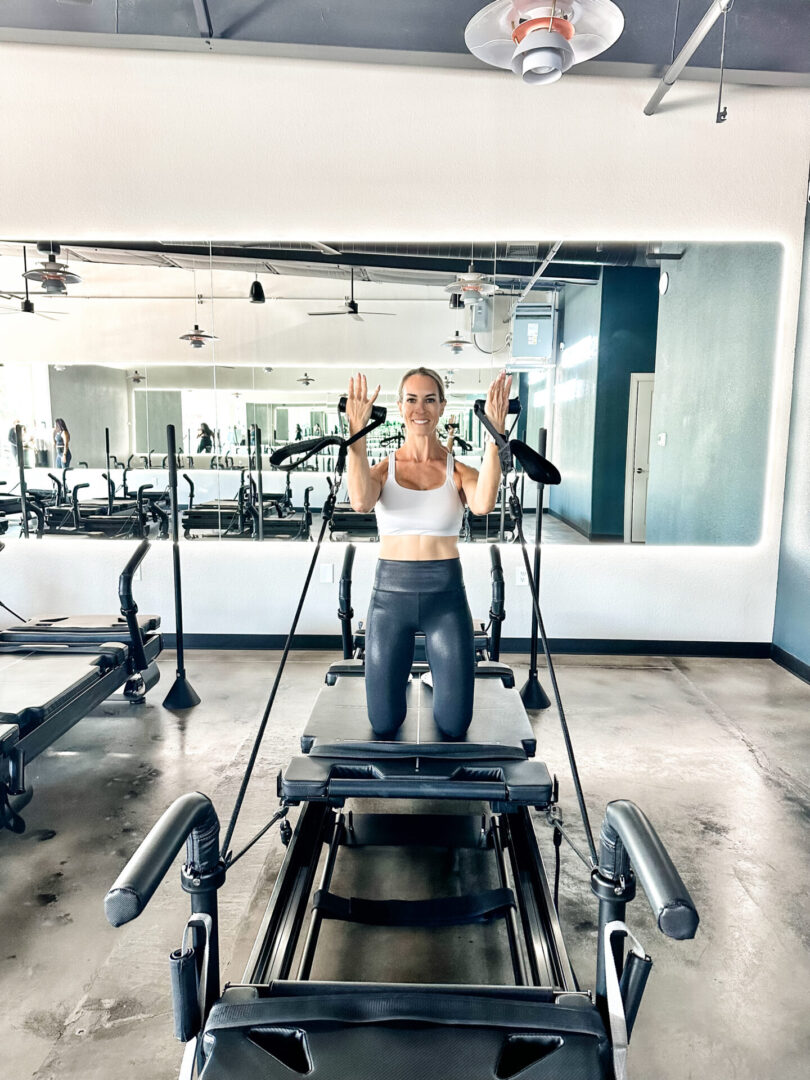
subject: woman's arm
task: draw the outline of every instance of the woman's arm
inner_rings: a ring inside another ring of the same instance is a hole
[[[374,470],[370,469],[366,448],[366,438],[361,438],[351,445],[348,452],[347,485],[350,504],[355,511],[366,513],[371,511],[379,498],[382,488],[382,480],[379,465]],[[367,425],[373,405],[380,391],[379,384],[372,397],[368,397],[367,379],[363,374],[350,378],[347,399],[346,412],[350,433],[355,434]]]
[[[484,454],[484,458],[480,472],[474,468],[458,463],[461,474],[462,489],[471,512],[476,515],[485,515],[495,508],[501,480],[501,472],[497,449],[493,442],[488,442]],[[498,432],[505,432],[512,378],[501,372],[492,382],[488,392],[485,412]]]

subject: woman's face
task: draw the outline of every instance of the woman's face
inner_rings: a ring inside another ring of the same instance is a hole
[[[404,383],[401,400],[398,404],[405,423],[406,433],[422,436],[434,432],[444,411],[445,403],[440,400],[438,388],[435,381],[430,376],[413,375]]]

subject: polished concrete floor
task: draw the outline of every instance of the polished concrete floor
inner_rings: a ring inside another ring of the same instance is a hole
[[[808,909],[810,817],[810,688],[768,660],[692,659],[661,657],[561,657],[558,676],[595,828],[609,798],[629,797],[645,810],[664,839],[701,912],[701,927],[692,942],[673,942],[659,935],[643,898],[631,905],[628,922],[656,961],[631,1045],[629,1076],[646,1080],[797,1080],[809,1076],[810,916]],[[182,1049],[172,1038],[167,956],[179,943],[188,907],[174,868],[141,918],[116,931],[104,921],[103,894],[150,825],[177,795],[196,788],[210,794],[223,819],[227,819],[276,665],[277,653],[188,653],[188,675],[204,700],[182,718],[159,706],[174,673],[170,654],[163,662],[163,680],[144,707],[109,704],[78,725],[31,767],[35,797],[24,813],[28,827],[24,836],[0,835],[0,994],[5,1022],[0,1075],[11,1080],[100,1080],[114,1077],[162,1080],[176,1076]],[[375,931],[362,951],[355,934],[342,941],[326,936],[318,977],[352,976],[359,963],[377,977],[452,977],[473,967],[481,981],[498,979],[497,939],[480,939],[466,928],[431,942],[411,931]],[[292,654],[235,839],[237,848],[274,812],[276,770],[293,752],[331,655],[311,652]],[[275,829],[235,867],[221,896],[224,978],[239,981],[283,851]],[[585,869],[564,845],[560,916],[581,985],[592,987],[597,913]],[[561,799],[571,831],[583,843],[556,718],[550,710],[533,717],[539,753],[561,780]],[[537,818],[540,848],[550,863],[549,829]],[[412,876],[402,888],[418,896],[423,883]],[[391,877],[397,860],[391,855],[378,873]],[[515,657],[519,685],[526,674]]]

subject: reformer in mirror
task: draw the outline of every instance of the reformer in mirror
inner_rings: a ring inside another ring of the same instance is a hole
[[[186,519],[188,535],[233,539],[307,536],[304,502],[306,489],[315,514],[326,498],[335,447],[325,446],[288,480],[272,468],[269,455],[282,444],[334,435],[341,429],[337,403],[357,369],[378,383],[389,418],[367,441],[370,458],[378,462],[403,443],[395,392],[402,372],[420,363],[437,369],[448,397],[439,437],[470,465],[479,462],[483,443],[472,410],[495,372],[507,366],[524,409],[514,436],[535,450],[547,432],[545,457],[561,471],[561,483],[545,490],[543,538],[547,543],[753,544],[761,530],[782,260],[778,243],[564,243],[550,265],[535,279],[550,244],[474,243],[343,244],[333,256],[308,243],[254,247],[221,243],[170,245],[90,243],[63,250],[61,256],[83,280],[35,301],[35,313],[19,310],[23,244],[0,243],[0,290],[11,298],[0,326],[4,346],[0,380],[3,440],[0,490],[15,496],[17,452],[23,456],[29,488],[41,502],[70,506],[78,484],[77,502],[106,501],[111,477],[119,500],[158,502],[166,482],[165,429],[171,421],[180,435],[181,503],[199,511]],[[56,470],[56,418],[66,421],[72,458],[66,476]],[[527,470],[521,493],[530,536],[537,494]],[[252,303],[250,286],[258,275],[268,302]],[[73,517],[67,512],[45,534],[69,531]],[[8,536],[18,535],[19,514],[4,518]],[[353,272],[356,312],[344,302]],[[43,256],[29,243],[25,253],[30,266]],[[20,450],[11,434],[17,420],[24,430]],[[155,533],[161,525],[149,513],[144,529]]]

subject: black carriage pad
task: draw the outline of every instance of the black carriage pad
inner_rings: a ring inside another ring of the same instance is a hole
[[[287,1080],[302,1075],[314,1080],[508,1080],[605,1080],[612,1075],[609,1041],[601,1018],[585,994],[560,994],[541,988],[430,986],[395,984],[317,983],[276,982],[267,987],[230,987],[210,1013],[202,1040],[207,1057],[200,1080]]]
[[[546,765],[539,761],[506,759],[462,761],[457,758],[421,757],[405,758],[392,756],[349,760],[345,757],[330,758],[311,755],[293,757],[278,779],[278,796],[288,803],[330,800],[341,804],[346,798],[405,798],[475,800],[488,801],[502,809],[523,805],[544,808],[550,804],[552,784]]]
[[[106,646],[89,645],[85,650],[65,647],[63,651],[58,651],[53,647],[43,646],[40,651],[4,647],[0,648],[0,723],[19,725],[21,734],[69,706],[115,668],[125,669],[129,652],[125,645],[113,643]]]
[[[78,644],[85,642],[104,643],[118,641],[126,644],[131,640],[126,620],[120,614],[105,615],[86,615],[80,616],[44,615],[28,620],[22,624],[9,627],[0,632],[0,643],[8,644],[25,643],[48,643],[57,641],[61,643]],[[160,628],[160,616],[138,613],[136,617],[139,628],[143,637]]]
[[[385,756],[426,757],[435,756],[467,760],[482,759],[524,759],[536,753],[536,740],[519,694],[516,689],[507,689],[499,679],[476,680],[472,723],[463,738],[451,740],[445,737],[434,721],[432,709],[432,691],[417,679],[412,679],[406,690],[407,712],[405,721],[395,734],[386,738],[376,737],[368,720],[364,679],[339,678],[333,686],[326,685],[319,694],[301,737],[302,752],[313,756],[344,757],[360,760]]]

